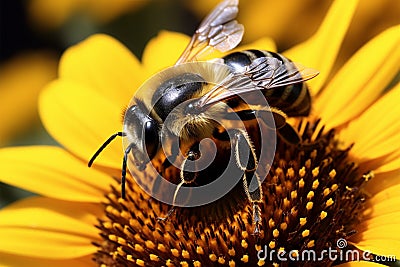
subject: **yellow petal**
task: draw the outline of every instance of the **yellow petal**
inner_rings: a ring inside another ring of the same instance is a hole
[[[0,65],[0,112],[1,116],[0,131],[0,146],[4,146],[9,141],[18,135],[30,129],[34,123],[38,122],[37,107],[37,99],[40,91],[45,85],[56,77],[57,65],[57,60],[55,56],[44,52],[35,52],[37,53],[24,54],[17,56]]]
[[[376,100],[386,87],[392,80],[399,70],[400,52],[398,48],[400,44],[400,26],[388,29],[362,47],[340,70],[324,90],[315,103],[315,112],[318,116],[322,117],[328,127],[332,128],[345,123],[356,117]],[[393,114],[400,115],[395,109],[393,112],[387,114],[386,116]]]
[[[60,62],[59,73],[61,79],[70,80],[81,83],[103,95],[111,101],[122,107],[128,105],[133,94],[143,81],[143,70],[137,58],[121,43],[112,37],[104,34],[96,34],[76,45],[69,48],[63,55]]]
[[[367,212],[366,213],[367,219],[370,218],[376,218],[384,215],[396,213],[400,211],[400,197],[396,196],[396,197],[385,198],[384,200],[377,198],[372,197],[372,198],[368,200],[372,208],[367,210],[369,211]],[[386,191],[382,191],[382,193],[384,192]]]
[[[388,188],[391,188],[392,186],[396,186],[400,184],[400,162],[399,158],[400,156],[397,156],[398,162],[397,168],[394,170],[386,171],[382,172],[378,169],[374,170],[375,176],[372,180],[368,182],[365,189],[369,194],[374,195]],[[367,168],[363,166],[361,166],[365,169]]]
[[[48,132],[61,144],[76,155],[80,157],[87,162],[95,152],[106,139],[114,133],[122,130],[122,113],[123,107],[117,105],[109,99],[102,95],[81,84],[63,80],[57,80],[49,85],[42,93],[39,99],[39,110],[42,121]],[[110,144],[98,158],[95,163],[116,168],[120,168],[123,151],[121,139],[117,139]]]
[[[110,184],[116,183],[113,178],[93,168],[89,169],[85,163],[79,160],[61,148],[48,146],[38,146],[34,147],[20,147],[4,148],[0,150],[0,168],[2,172],[0,180],[5,183],[22,188],[35,193],[54,198],[73,201],[91,202],[100,203],[104,197],[104,193],[110,190]]]
[[[27,257],[21,255],[17,255],[2,253],[0,253],[0,267],[20,267],[24,266],[35,267],[55,267],[53,266],[62,267],[95,267],[97,266],[92,259],[92,255],[88,256],[71,259],[61,260],[55,260],[39,258]]]
[[[351,152],[361,161],[364,161],[377,158],[388,154],[392,152],[400,150],[400,120],[398,119],[400,115],[400,106],[397,104],[400,99],[400,84],[399,84],[390,91],[360,116],[349,124],[347,128],[340,132],[340,139],[345,141],[348,143],[356,142]]]
[[[188,44],[190,40],[188,36],[181,33],[165,31],[161,31],[158,35],[150,40],[147,44],[144,50],[142,60],[143,64],[147,70],[148,76],[152,75],[165,68],[174,65]]]
[[[316,33],[307,41],[293,47],[283,54],[295,61],[305,66],[317,69],[321,72],[317,77],[309,81],[312,92],[315,94],[319,91],[329,76],[333,65],[336,59],[339,50],[352,18],[359,0],[337,0],[332,2],[332,5],[322,24]]]
[[[377,229],[372,230],[375,231],[379,231],[387,233],[386,237],[381,239],[375,237],[375,235],[369,232],[363,232],[365,240],[355,243],[356,247],[364,251],[368,251],[377,255],[395,258],[400,258],[400,254],[398,250],[400,246],[400,241],[398,238],[398,233],[392,233],[397,235],[397,240],[394,240],[390,235],[391,231],[398,229],[398,225],[392,225],[388,226]]]
[[[28,256],[51,259],[70,259],[80,257],[94,253],[96,248],[91,242],[99,240],[98,231],[94,225],[102,212],[101,205],[78,203],[57,200],[41,197],[33,197],[16,202],[0,211],[0,248],[0,252]]]
[[[365,215],[368,216],[364,219],[362,221],[358,226],[357,224],[357,231],[361,232],[366,230],[368,229],[372,229],[376,227],[381,227],[379,226],[385,225],[389,222],[392,224],[399,224],[400,222],[400,211],[397,211],[378,216],[372,217],[370,219],[370,214]]]

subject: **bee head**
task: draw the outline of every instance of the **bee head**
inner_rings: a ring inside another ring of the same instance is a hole
[[[138,101],[137,105],[134,105],[128,108],[125,114],[124,121],[124,131],[134,159],[133,159],[136,166],[139,170],[143,170],[148,162],[155,156],[159,148],[159,123],[146,113],[143,103]]]

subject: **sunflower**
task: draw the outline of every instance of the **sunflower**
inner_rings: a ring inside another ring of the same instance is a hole
[[[228,215],[217,222],[209,221],[193,212],[188,217],[184,210],[166,221],[158,221],[156,217],[168,211],[168,207],[147,195],[128,177],[127,198],[122,200],[119,184],[122,144],[114,141],[97,160],[94,168],[87,168],[87,161],[108,136],[122,128],[121,111],[147,77],[174,63],[190,38],[180,33],[162,32],[147,44],[141,62],[115,39],[106,35],[95,35],[66,51],[61,59],[58,78],[46,87],[39,99],[40,115],[47,130],[62,146],[11,147],[0,150],[1,181],[39,194],[10,205],[0,211],[0,266],[245,266],[280,264],[276,253],[272,260],[264,260],[256,255],[268,249],[282,252],[289,251],[293,257],[308,249],[320,252],[330,247],[367,252],[371,258],[375,255],[399,257],[400,235],[398,228],[400,211],[398,192],[400,185],[400,131],[399,113],[400,86],[397,82],[389,92],[383,93],[397,73],[400,59],[398,26],[387,29],[365,45],[330,79],[332,67],[356,6],[355,1],[338,0],[334,3],[317,33],[305,42],[283,53],[295,61],[320,70],[321,74],[309,83],[314,97],[314,110],[308,118],[289,121],[297,127],[304,140],[319,144],[311,149],[290,146],[278,140],[275,159],[263,188],[265,200],[261,205],[263,230],[260,236],[252,235],[252,224],[247,203],[235,207],[227,202]],[[310,265],[363,264],[356,261],[325,259],[319,262],[301,262]],[[270,39],[263,39],[248,46],[258,49],[275,50]]]

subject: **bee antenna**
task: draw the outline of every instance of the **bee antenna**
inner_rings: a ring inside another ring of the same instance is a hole
[[[88,167],[91,167],[94,161],[98,156],[104,149],[106,147],[118,136],[122,137],[126,136],[126,133],[122,132],[117,132],[109,137],[95,153],[91,158],[88,163]]]

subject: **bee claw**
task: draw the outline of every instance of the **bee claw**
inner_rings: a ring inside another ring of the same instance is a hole
[[[165,217],[157,217],[157,221],[167,221],[170,216],[174,213],[175,209],[175,207],[172,207],[168,212]]]

